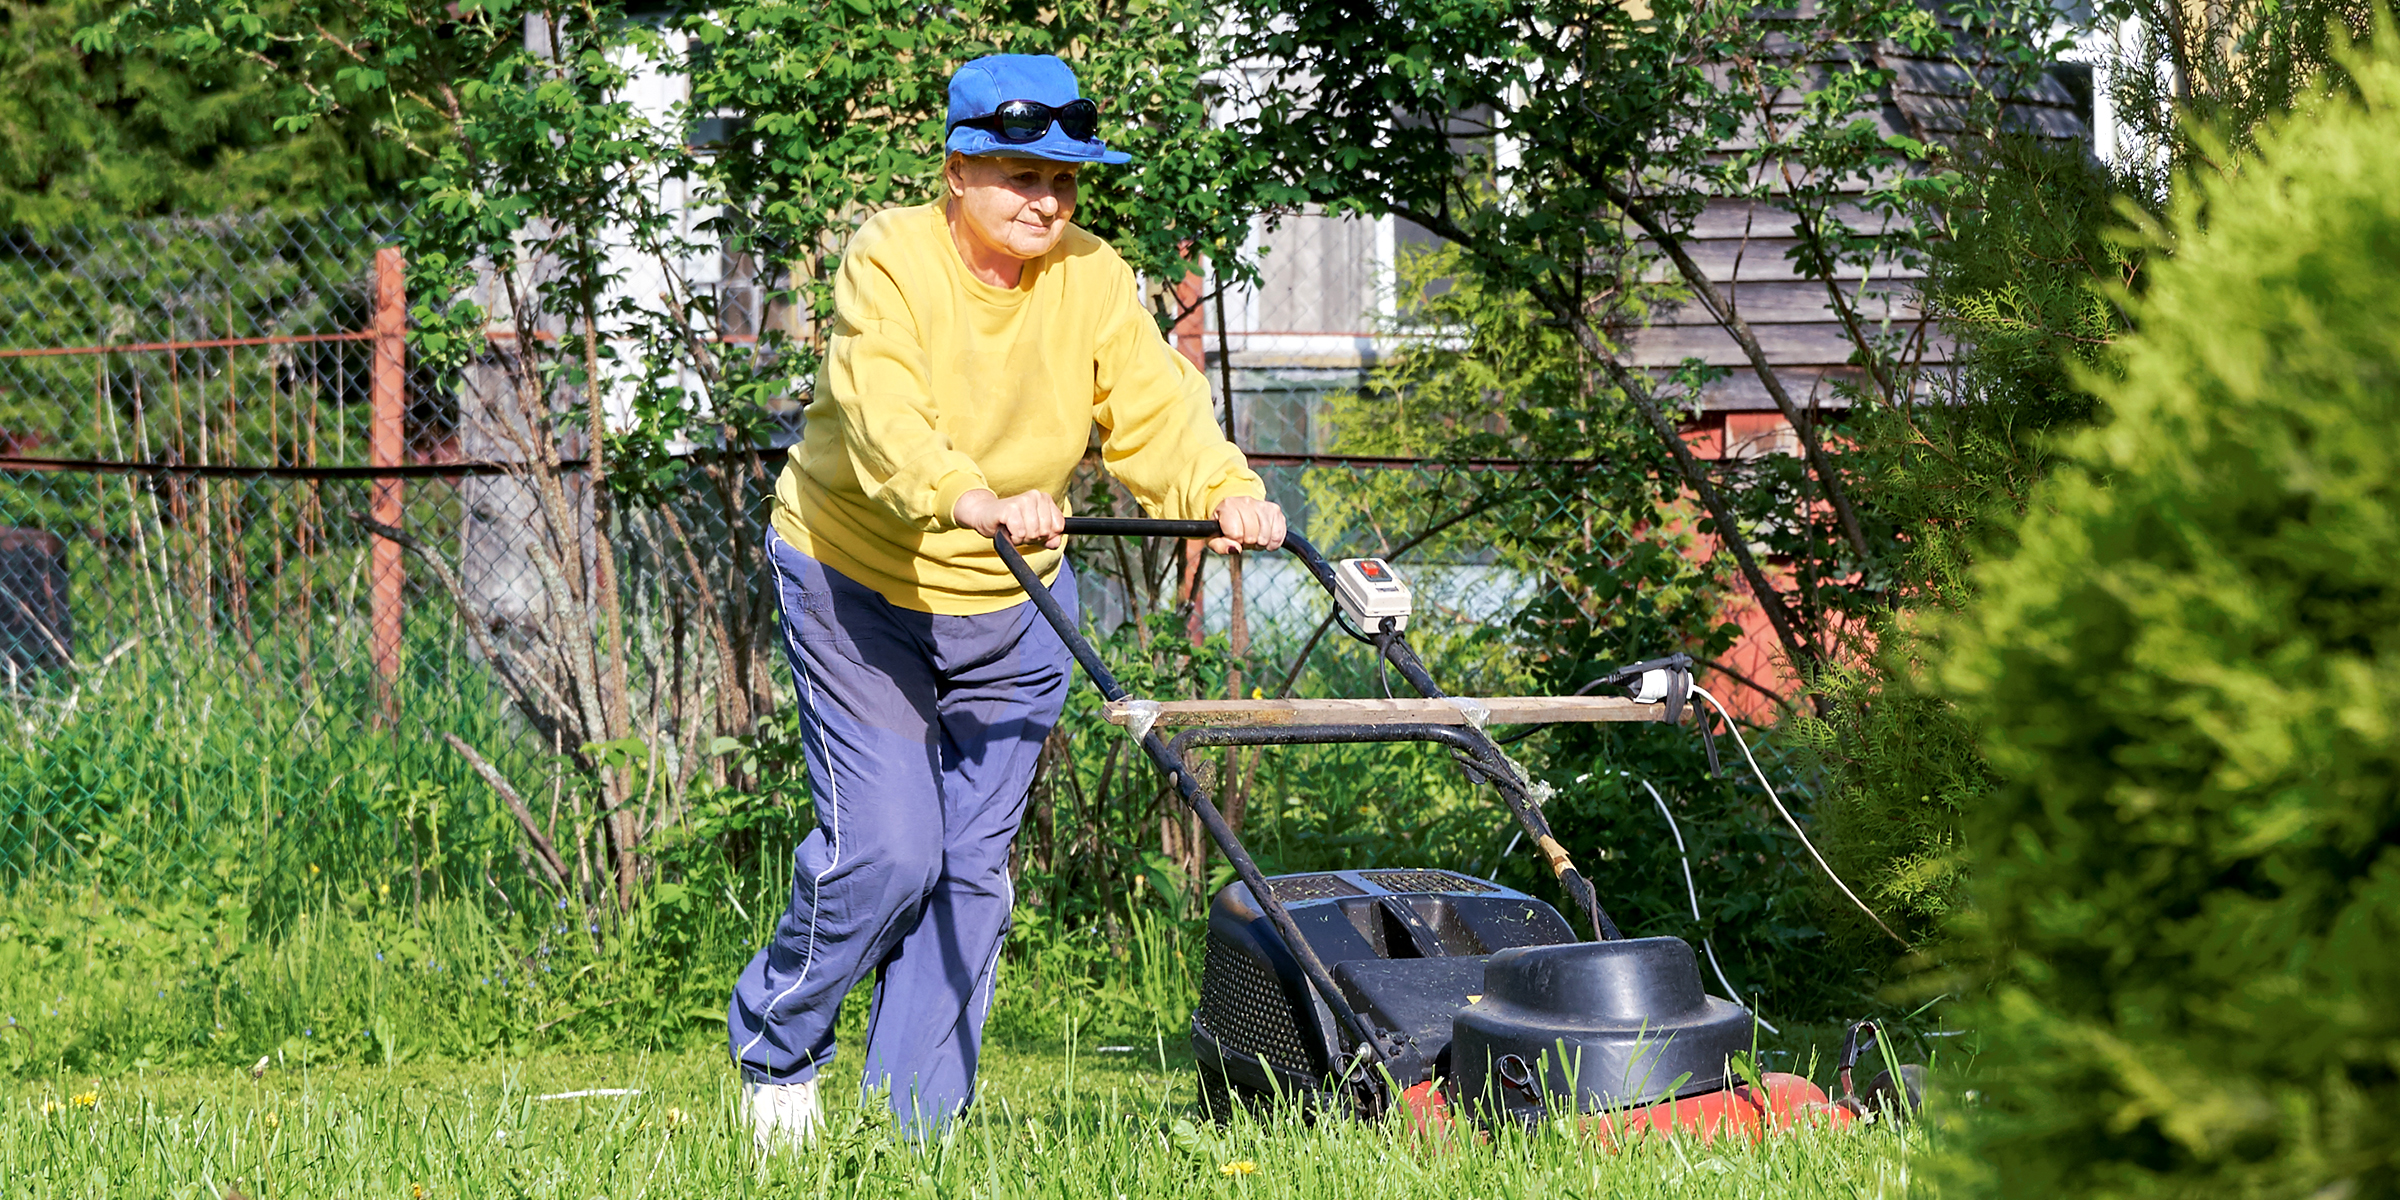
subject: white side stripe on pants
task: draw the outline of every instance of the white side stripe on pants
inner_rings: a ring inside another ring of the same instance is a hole
[[[813,735],[817,743],[819,758],[826,763],[825,780],[827,794],[819,816],[829,824],[831,849],[828,865],[813,878],[806,952],[798,975],[793,982],[770,1000],[763,1014],[770,1022],[772,1013],[788,996],[805,984],[812,969],[817,947],[818,900],[825,879],[839,866],[841,859],[840,811],[836,781],[837,773],[830,761],[831,747],[817,721],[818,704],[814,677],[808,667],[805,652],[799,648],[797,630],[786,634],[792,639],[801,680],[807,692],[803,728],[804,738]],[[745,1061],[764,1035],[768,1026],[762,1023],[760,1030],[744,1045],[737,1059]]]

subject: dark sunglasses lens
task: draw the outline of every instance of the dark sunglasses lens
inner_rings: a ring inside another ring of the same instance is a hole
[[[1059,127],[1071,138],[1078,141],[1088,141],[1095,137],[1099,113],[1096,104],[1088,99],[1078,99],[1056,110],[1056,117]]]
[[[998,119],[998,135],[1002,141],[1010,143],[1029,143],[1041,138],[1051,124],[1052,110],[1047,106],[1028,101],[1009,101],[1000,105],[996,111]]]

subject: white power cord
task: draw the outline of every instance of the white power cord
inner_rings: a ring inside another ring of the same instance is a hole
[[[1645,779],[1636,778],[1625,772],[1620,772],[1621,776],[1635,779],[1652,797],[1658,809],[1669,825],[1678,850],[1694,920],[1699,923],[1702,919],[1695,883],[1688,857],[1688,852],[1678,824],[1657,790]],[[1703,935],[1703,948],[1714,972],[1729,999],[1739,1000],[1739,992],[1730,984],[1714,952],[1711,939]],[[1752,1017],[1771,1033],[1780,1035],[1780,1030],[1753,1010]]]
[[[1690,689],[1691,693],[1707,699],[1721,715],[1774,808],[1799,839],[1812,858],[1842,893],[1888,935],[1905,947],[1909,944],[1864,903],[1838,875],[1813,844],[1801,826],[1785,807],[1760,767],[1730,714],[1720,700],[1695,682]]]

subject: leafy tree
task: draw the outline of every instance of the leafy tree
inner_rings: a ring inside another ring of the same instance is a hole
[[[1940,50],[1949,35],[1930,13],[1908,6],[1832,4],[1795,16],[1681,1],[1637,7],[1577,0],[1408,0],[1363,18],[1354,5],[1316,0],[1260,0],[1248,14],[1245,60],[1260,62],[1245,124],[1264,168],[1308,200],[1402,217],[1459,246],[1482,276],[1529,296],[1573,341],[1589,391],[1617,393],[1690,490],[1793,664],[1813,668],[1843,607],[1829,592],[1866,566],[1889,531],[1867,529],[1833,447],[1793,403],[1740,314],[1720,296],[1684,246],[1693,222],[1710,198],[1750,198],[1787,207],[1808,229],[1798,265],[1817,279],[1905,247],[1907,233],[1864,233],[1832,218],[1850,180],[1899,176],[1926,148],[1877,136],[1863,117],[1889,76],[1846,48],[1885,39]],[[1654,267],[1719,319],[1800,435],[1804,471],[1763,463],[1749,479],[1727,478],[1728,465],[1702,463],[1683,442],[1675,421],[1701,375],[1662,379],[1627,367],[1623,346],[1650,306],[1674,295],[1651,282]],[[1800,563],[1802,612],[1775,583],[1753,542]],[[1880,364],[1895,352],[1855,323],[1864,360]],[[1898,204],[1902,191],[1870,188],[1870,204]]]
[[[1923,678],[1923,624],[1929,615],[1959,611],[1973,602],[1972,564],[2008,544],[2032,492],[2051,470],[2054,440],[2093,421],[2099,403],[2075,375],[2107,368],[2107,349],[2126,327],[2116,299],[2137,279],[2138,251],[2109,237],[2119,192],[2080,148],[2004,136],[1962,157],[1941,207],[1919,214],[1946,234],[1929,245],[1925,304],[1959,344],[1953,387],[1927,396],[1861,397],[1848,425],[1861,496],[1873,511],[1907,533],[1885,558],[1891,611],[1876,615],[1865,654],[1816,680],[1836,701],[1824,715],[1805,714],[1793,730],[1824,770],[1822,814],[1832,863],[1879,909],[1918,938],[1933,937],[1963,902],[1970,868],[1960,824],[1992,783],[1969,720]],[[1866,948],[1881,934],[1855,914],[1834,910],[1828,918],[1838,934]]]
[[[786,771],[758,717],[772,675],[759,668],[768,603],[757,588],[758,493],[770,467],[757,451],[771,410],[809,392],[841,244],[876,209],[935,196],[946,81],[963,60],[998,50],[1062,53],[1106,107],[1105,135],[1138,157],[1135,166],[1092,170],[1086,215],[1155,281],[1176,281],[1213,255],[1220,278],[1240,272],[1230,253],[1246,231],[1245,191],[1230,173],[1243,147],[1208,124],[1199,35],[1209,16],[1195,5],[979,3],[937,10],[866,0],[830,10],[754,1],[648,15],[605,0],[547,5],[488,0],[434,13],[400,2],[348,6],[325,0],[204,6],[155,0],[110,27],[114,37],[144,36],[202,66],[268,64],[283,129],[363,121],[414,155],[409,253],[416,352],[457,371],[467,421],[509,450],[510,478],[534,507],[522,544],[544,582],[540,619],[487,628],[437,550],[416,546],[425,569],[455,594],[470,635],[533,727],[557,739],[576,784],[573,828],[603,867],[572,886],[623,910],[653,867],[650,839],[687,809],[694,767],[712,747],[747,746],[736,761]],[[768,329],[742,329],[686,268],[705,258],[740,261],[771,296]],[[554,848],[518,809],[539,866],[561,887],[583,848]],[[686,100],[637,105],[637,80],[683,79]],[[668,653],[669,630],[698,629],[699,654]],[[719,537],[733,553],[695,545]]]
[[[2000,786],[1979,802],[1969,825],[1988,989],[1973,1019],[1985,1036],[1982,1095],[1954,1164],[1978,1194],[2017,1196],[2400,1195],[2400,1005],[2400,766],[2394,662],[2400,658],[2400,485],[2387,431],[2400,416],[2400,160],[2400,57],[2386,51],[2349,72],[2356,99],[2327,100],[2256,131],[2257,156],[2195,177],[2163,228],[2174,253],[2155,247],[2116,381],[2089,375],[2111,419],[2067,444],[2060,469],[2036,489],[2010,549],[1976,571],[1980,601],[1952,623],[1939,677],[1982,739]]]
[[[1420,530],[1442,530],[1412,552],[1424,559],[1499,564],[1535,580],[1536,598],[1507,622],[1473,631],[1546,685],[1572,689],[1610,666],[1656,655],[1662,646],[1691,647],[1704,656],[1725,647],[1734,631],[1719,621],[1723,568],[1694,560],[1693,516],[1668,458],[1620,393],[1591,391],[1571,332],[1559,327],[1532,297],[1477,274],[1466,251],[1453,246],[1411,256],[1400,267],[1400,290],[1412,300],[1387,331],[1395,347],[1358,391],[1329,401],[1330,448],[1340,454],[1418,457],[1454,463],[1435,487],[1413,474],[1390,472],[1362,479],[1340,468],[1313,472],[1304,482],[1319,501],[1311,534],[1324,544],[1373,547],[1387,554]],[[1481,459],[1518,460],[1512,470],[1475,469]]]
[[[1450,633],[1438,590],[1419,586],[1419,605],[1436,613],[1412,635],[1455,677],[1479,669],[1476,690],[1574,693],[1608,669],[1678,647],[1707,660],[1723,652],[1738,630],[1721,616],[1728,571],[1697,553],[1696,514],[1666,453],[1619,393],[1588,390],[1573,338],[1525,293],[1495,285],[1474,271],[1468,254],[1455,245],[1412,256],[1400,266],[1399,292],[1410,299],[1389,331],[1395,349],[1373,370],[1365,390],[1330,400],[1333,451],[1446,459],[1438,482],[1392,471],[1362,482],[1345,472],[1324,471],[1309,479],[1324,543],[1392,550],[1401,535],[1443,529],[1412,556],[1504,568],[1532,594],[1506,617]],[[1555,726],[1514,749],[1534,773],[1557,788],[1544,812],[1628,933],[1703,938],[1735,995],[1781,1013],[1856,1008],[1856,984],[1805,952],[1820,936],[1798,846],[1745,785],[1710,775],[1688,728]],[[1492,875],[1539,895],[1559,896],[1540,860],[1520,854],[1499,859]],[[1476,459],[1517,460],[1511,470],[1476,469]],[[1701,909],[1696,920],[1684,863],[1688,860]]]
[[[403,144],[389,137],[389,120],[370,110],[303,124],[292,119],[289,92],[360,97],[371,83],[328,62],[289,63],[280,44],[254,40],[235,52],[194,57],[191,37],[162,33],[150,10],[111,0],[20,0],[0,7],[7,31],[0,44],[0,131],[0,222],[36,228],[103,217],[310,207],[396,198],[412,166]],[[450,58],[430,39],[416,72],[445,69]],[[357,34],[358,10],[324,14],[333,29]],[[436,137],[445,120],[428,114],[418,132]],[[221,14],[238,25],[238,10]]]
[[[2070,252],[2106,264],[2096,233],[2107,189],[2089,183],[2061,212],[2029,217],[2006,103],[2057,51],[2048,8],[2004,3],[1933,7],[1832,4],[1792,13],[1673,3],[1644,8],[1512,0],[1417,0],[1360,20],[1352,5],[1280,0],[1254,5],[1250,54],[1292,64],[1258,90],[1251,128],[1266,165],[1316,201],[1405,217],[1451,243],[1462,271],[1533,305],[1560,348],[1551,368],[1578,390],[1576,431],[1549,443],[1621,459],[1656,489],[1608,511],[1634,527],[1712,538],[1732,568],[1693,582],[1719,594],[1736,579],[1770,617],[1785,654],[1816,690],[1799,734],[1836,792],[1843,872],[1870,883],[1876,905],[1898,907],[1913,939],[1933,931],[1956,893],[1955,810],[1983,778],[1970,740],[1941,701],[1909,705],[1881,669],[1909,661],[1908,629],[1936,570],[1957,571],[1998,485],[2025,487],[2042,471],[2033,438],[2059,420],[2028,405],[2077,408],[2060,370],[1962,406],[1917,365],[1911,342],[1865,318],[1842,280],[1870,262],[1932,266],[1961,304],[2016,294],[2007,254]],[[1820,283],[1862,369],[1846,415],[1825,420],[1793,408],[1737,311],[1710,282],[1687,245],[1704,204],[1740,200],[1793,219],[1797,274]],[[1731,336],[1799,434],[1800,455],[1706,461],[1687,448],[1678,425],[1708,371],[1637,372],[1622,351],[1657,305],[1677,300],[1702,308]],[[1880,41],[1955,64],[1976,89],[1953,116],[1960,133],[1942,146],[1882,135],[1867,117],[1893,79],[1859,48]],[[2041,259],[2042,320],[2067,324],[1990,358],[1994,381],[2089,330],[2091,262]],[[1571,689],[1621,657],[1611,624],[1536,605],[1557,660],[1549,681]],[[1819,894],[1846,942],[1828,960],[1828,977],[1879,972],[1894,956],[1885,934],[1828,886]],[[1486,382],[1500,411],[1517,392],[1546,397],[1537,375],[1505,367]],[[1652,820],[1642,795],[1613,799],[1610,824]],[[1687,646],[1705,655],[1713,642],[1686,629]],[[1394,376],[1395,394],[1420,384]]]

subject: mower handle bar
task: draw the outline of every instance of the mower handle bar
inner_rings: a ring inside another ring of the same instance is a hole
[[[1186,768],[1180,752],[1153,730],[1139,738],[1143,750],[1172,780],[1185,801],[1263,907],[1278,936],[1299,961],[1304,975],[1335,1017],[1377,1062],[1388,1061],[1398,1048],[1371,1025],[1348,1003],[1322,959],[1316,954],[1285,907],[1273,895],[1258,867],[1197,779]],[[1077,662],[1108,699],[1126,699],[1128,694],[1062,606],[1017,549],[1005,525],[993,534],[994,548],[1040,614],[1059,635]],[[1130,518],[1067,518],[1065,532],[1071,534],[1189,538],[1222,537],[1216,521],[1173,521]],[[1282,547],[1299,555],[1330,593],[1335,584],[1323,557],[1301,535],[1288,531]],[[1374,1077],[1353,1078],[1345,1069],[1342,1084],[1359,1089],[1378,1113],[1385,1100]]]
[[[1005,525],[992,538],[996,551],[1043,618],[1056,630],[1073,657],[1109,701],[1131,697],[1017,549]],[[1539,803],[1514,775],[1514,769],[1498,770],[1507,757],[1479,726],[1467,734],[1481,752],[1468,757],[1482,761],[1487,775],[1527,833],[1539,840],[1553,836]],[[1069,517],[1064,520],[1064,533],[1104,536],[1165,537],[1183,539],[1223,536],[1217,521]],[[1446,696],[1402,634],[1377,638],[1375,650],[1420,696],[1437,699]],[[1588,879],[1561,859],[1552,864],[1565,891],[1589,914],[1597,937],[1607,941],[1623,936],[1606,913]],[[1287,530],[1281,548],[1301,559],[1339,611],[1340,598],[1333,570],[1321,552],[1297,531]],[[1141,742],[1161,768],[1175,775],[1198,810],[1208,802],[1191,791],[1191,779],[1181,773],[1181,754],[1152,732]],[[1218,839],[1238,868],[1248,862],[1246,854]],[[1268,902],[1270,916],[1280,911],[1280,905]],[[1296,928],[1281,930],[1296,939]]]
[[[1116,517],[1068,517],[1063,521],[1066,535],[1135,537],[1139,538],[1212,539],[1226,536],[1215,519],[1192,520]],[[1288,529],[1279,548],[1298,557],[1331,598],[1339,599],[1332,567],[1319,550],[1297,531]],[[994,536],[996,549],[1009,533],[1004,525]]]
[[[1067,517],[1065,521],[1065,533],[1099,536],[1162,537],[1181,539],[1212,538],[1224,536],[1220,523],[1214,519],[1176,520],[1139,517]]]
[[[1273,895],[1254,860],[1184,762],[1182,749],[1194,741],[1217,742],[1219,737],[1179,736],[1173,745],[1151,729],[1138,739],[1146,755],[1169,775],[1180,794],[1261,905],[1269,921],[1326,1007],[1375,1061],[1388,1061],[1398,1048],[1350,1004],[1283,904]],[[1552,837],[1538,802],[1503,769],[1507,757],[1480,727],[1439,732],[1353,731],[1322,728],[1307,731],[1311,741],[1414,740],[1469,743],[1462,755],[1490,780],[1525,830],[1544,843]],[[993,534],[993,547],[1042,617],[1055,629],[1076,661],[1110,701],[1130,696],[1019,550],[1004,525]],[[1065,534],[1193,539],[1224,536],[1217,521],[1110,518],[1066,518]],[[1376,649],[1420,695],[1433,699],[1445,696],[1402,635],[1378,638]],[[1564,890],[1588,912],[1599,940],[1612,940],[1623,936],[1601,906],[1591,883],[1562,859],[1553,864]],[[1288,530],[1280,548],[1298,557],[1338,606],[1340,602],[1334,574],[1327,560],[1302,534]],[[1343,1084],[1363,1088],[1379,1111],[1386,1098],[1374,1078],[1351,1079],[1353,1069],[1371,1064],[1357,1059],[1341,1073]],[[1253,737],[1223,735],[1221,744],[1253,741]],[[1284,738],[1254,735],[1256,744],[1274,744]]]
[[[1046,588],[1037,586],[1005,524],[992,536],[995,550],[1023,586],[1039,612],[1060,633],[1074,657],[1109,700],[1122,700],[1129,696],[1074,625]],[[1117,517],[1069,517],[1064,520],[1065,535],[1173,538],[1181,540],[1212,538],[1225,536],[1216,520],[1177,520]],[[1332,567],[1318,549],[1297,531],[1287,530],[1280,549],[1296,555],[1338,607],[1339,595]],[[1421,690],[1434,688],[1428,676],[1419,684]],[[1437,690],[1425,690],[1426,695],[1439,695]]]

